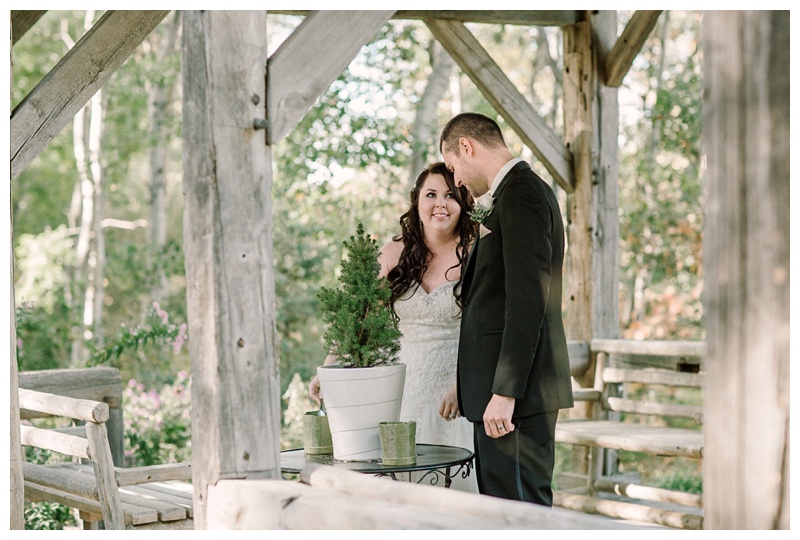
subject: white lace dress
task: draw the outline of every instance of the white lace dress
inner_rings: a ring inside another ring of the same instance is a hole
[[[405,421],[412,420],[417,423],[416,442],[457,446],[473,450],[474,445],[472,423],[461,417],[449,422],[438,416],[439,405],[447,390],[455,383],[460,325],[459,310],[453,295],[454,282],[447,282],[427,294],[421,286],[396,301],[394,306],[399,319],[399,327],[403,334],[399,360],[406,365],[406,377],[400,419]],[[459,476],[453,479],[452,488],[478,493],[475,469],[466,480]]]

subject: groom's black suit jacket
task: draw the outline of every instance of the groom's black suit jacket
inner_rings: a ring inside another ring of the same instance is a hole
[[[458,395],[461,414],[471,421],[481,421],[486,407],[493,393],[516,398],[514,419],[573,406],[568,352],[562,318],[562,270],[564,255],[564,229],[558,202],[552,189],[532,171],[528,163],[520,162],[515,165],[495,190],[493,210],[482,225],[491,232],[478,238],[468,259],[462,281],[463,308],[458,356]]]

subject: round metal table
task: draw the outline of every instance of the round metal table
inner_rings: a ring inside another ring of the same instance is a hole
[[[449,488],[453,478],[460,474],[464,478],[468,477],[473,467],[474,453],[464,448],[442,445],[416,444],[417,459],[415,465],[391,466],[382,464],[380,460],[374,461],[339,461],[334,459],[332,454],[326,455],[305,455],[303,448],[281,451],[281,474],[299,474],[306,466],[314,464],[331,466],[379,476],[388,476],[396,480],[404,479],[400,475],[407,474],[406,480],[418,483],[426,482],[437,486],[442,479],[445,488]],[[421,473],[417,479],[413,473]]]

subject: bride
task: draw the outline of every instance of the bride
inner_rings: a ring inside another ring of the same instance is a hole
[[[382,277],[387,277],[391,285],[392,308],[397,316],[402,334],[399,360],[406,365],[406,377],[400,419],[415,421],[417,426],[416,443],[439,444],[462,447],[473,451],[473,428],[471,423],[459,416],[456,391],[456,372],[460,322],[460,289],[461,269],[466,260],[475,231],[475,225],[467,215],[473,202],[466,189],[456,187],[453,175],[442,162],[437,162],[429,166],[420,173],[410,194],[410,207],[400,218],[401,233],[382,246],[379,259]],[[478,493],[474,470],[467,479],[453,478],[452,488]],[[312,399],[319,400],[319,382],[315,376],[308,385]],[[324,364],[336,363],[336,357],[329,354]]]

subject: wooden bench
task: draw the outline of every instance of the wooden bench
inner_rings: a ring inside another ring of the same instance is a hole
[[[123,385],[121,374],[118,368],[107,366],[97,366],[88,368],[76,368],[27,371],[18,373],[18,387],[57,395],[103,402],[109,406],[109,419],[105,421],[114,464],[119,467],[124,467],[124,423],[122,407]],[[44,417],[49,415],[30,411],[21,412],[21,419],[31,419]],[[83,428],[77,427],[73,430],[79,434]]]
[[[702,529],[702,495],[642,485],[639,479],[616,475],[615,460],[617,451],[623,450],[657,456],[702,459],[704,442],[702,429],[703,413],[701,404],[679,404],[657,399],[682,391],[699,399],[703,383],[703,374],[700,370],[700,359],[704,353],[704,344],[687,342],[635,342],[620,340],[594,340],[590,348],[596,355],[596,371],[594,388],[574,391],[576,400],[592,402],[594,408],[590,419],[559,420],[556,429],[556,442],[588,448],[588,465],[582,485],[575,483],[555,494],[555,504],[571,509],[681,528]],[[667,418],[688,418],[687,426],[675,427],[668,424]]]
[[[109,405],[98,401],[76,398],[19,388],[20,418],[45,415],[67,418],[77,422],[85,422],[79,435],[72,429],[61,430],[40,428],[29,425],[20,425],[21,444],[48,450],[85,461],[47,465],[23,463],[25,501],[47,501],[56,502],[79,510],[81,519],[92,528],[99,528],[101,520],[104,529],[134,529],[138,528],[173,529],[193,529],[192,486],[186,481],[191,479],[191,463],[186,463],[130,468],[114,467],[106,426],[109,415]]]

